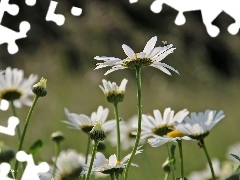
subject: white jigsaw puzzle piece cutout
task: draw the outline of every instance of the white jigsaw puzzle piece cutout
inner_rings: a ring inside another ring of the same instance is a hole
[[[8,12],[10,14],[14,16],[18,14],[19,10],[19,7],[17,5],[13,4],[9,4],[9,0],[1,0],[0,5],[0,24],[2,21],[2,17],[3,19],[4,12]]]
[[[7,100],[3,99],[1,100],[0,101],[0,110],[5,111],[9,108],[9,102]]]
[[[63,15],[59,14],[55,14],[55,10],[57,6],[58,2],[54,1],[51,1],[49,7],[46,17],[46,21],[52,21],[54,22],[59,26],[63,25],[65,21],[65,17]]]
[[[9,0],[1,0],[0,5],[0,45],[4,43],[7,43],[8,45],[8,52],[11,54],[16,54],[14,53],[18,52],[18,46],[17,46],[15,41],[19,39],[21,39],[27,37],[27,33],[30,29],[30,25],[28,22],[24,21],[20,23],[19,30],[21,31],[17,32],[16,32],[6,27],[1,25],[2,19],[5,12],[7,12],[12,15],[14,16],[18,14],[19,10],[19,7],[15,4],[9,4]]]
[[[11,178],[9,178],[7,176],[11,168],[11,166],[7,163],[1,163],[0,166],[0,180],[15,180]]]
[[[6,134],[12,136],[16,135],[15,134],[15,129],[16,127],[19,123],[19,119],[17,117],[13,116],[11,116],[10,118],[9,116],[8,122],[8,126],[6,127],[0,125],[0,133]]]
[[[138,0],[129,0],[129,1],[131,4],[134,3],[138,2]]]
[[[77,7],[74,7],[74,5],[71,9],[71,14],[75,16],[80,16],[82,13],[82,9]]]
[[[29,6],[34,6],[36,4],[36,0],[25,0],[25,3]]]
[[[30,24],[28,22],[24,21],[20,23],[19,30],[21,31],[17,32],[16,32],[0,24],[0,44],[7,43],[8,43],[8,51],[10,54],[14,54],[18,52],[19,49],[15,41],[19,39],[25,38],[27,37],[27,33],[30,29]]]
[[[175,24],[178,25],[183,25],[186,21],[185,16],[182,14],[185,12],[200,10],[202,15],[203,22],[209,35],[213,37],[216,37],[219,33],[220,31],[218,27],[214,25],[212,25],[212,23],[217,16],[222,12],[224,12],[231,16],[235,21],[235,23],[231,24],[228,28],[229,33],[233,35],[237,34],[239,30],[240,26],[240,1],[238,0],[210,0],[212,1],[206,0],[197,1],[195,0],[156,0],[151,4],[150,8],[152,12],[156,13],[160,13],[162,9],[162,5],[165,4],[171,7],[179,12],[175,20]]]
[[[49,166],[46,162],[42,162],[38,165],[35,165],[33,158],[31,154],[29,155],[23,151],[19,151],[16,155],[16,159],[21,162],[27,162],[27,164],[22,176],[21,180],[40,180],[38,173],[44,173],[48,171],[49,171]]]

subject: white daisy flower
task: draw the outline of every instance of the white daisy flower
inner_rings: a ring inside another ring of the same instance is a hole
[[[137,115],[135,115],[127,121],[123,121],[123,119],[120,123],[120,132],[121,146],[122,150],[126,151],[127,150],[130,148],[134,147],[136,137],[137,136],[132,133],[137,131],[137,128],[132,126],[137,123],[138,119]],[[108,141],[114,146],[117,146],[117,138],[116,129],[113,129],[107,137]],[[143,144],[145,141],[144,139],[140,139],[140,140],[139,144]]]
[[[198,113],[193,112],[190,117],[186,117],[182,122],[174,122],[174,126],[181,132],[186,135],[194,139],[201,140],[203,140],[209,133],[212,128],[221,120],[225,117],[224,113],[222,110],[217,113],[215,110],[206,110],[203,114],[203,112]]]
[[[176,70],[172,67],[166,64],[161,62],[165,57],[171,53],[173,53],[176,48],[171,44],[167,44],[165,41],[163,47],[159,46],[154,48],[155,45],[158,37],[154,36],[147,43],[143,51],[144,52],[136,53],[128,46],[124,44],[123,43],[122,47],[124,51],[127,56],[127,58],[122,60],[123,59],[115,58],[116,57],[97,56],[93,59],[99,60],[103,60],[105,62],[101,63],[96,63],[97,67],[94,69],[98,69],[109,66],[113,67],[104,74],[106,75],[114,71],[127,68],[131,68],[133,69],[140,68],[148,66],[151,66],[156,68],[160,70],[169,75],[171,75],[171,74],[167,68],[179,74],[177,70]]]
[[[107,132],[111,130],[111,129],[115,127],[115,120],[111,120],[106,122],[107,117],[110,109],[106,108],[104,110],[102,106],[99,106],[96,112],[91,113],[91,117],[86,116],[88,115],[71,113],[65,108],[64,110],[67,117],[68,121],[61,121],[69,125],[68,127],[74,129],[81,130],[86,133],[88,134],[92,129],[97,121],[101,123],[103,131]]]
[[[82,175],[86,172],[84,171],[87,170],[87,166],[85,164],[85,156],[81,154],[77,153],[77,151],[72,149],[67,149],[69,150],[62,150],[59,155],[57,159],[56,166],[56,172],[54,178],[52,178],[53,167],[50,168],[49,172],[40,174],[40,178],[46,180],[52,180],[50,179],[58,180],[62,180],[67,179],[76,180]],[[55,161],[55,158],[53,158],[53,161]]]
[[[233,161],[234,169],[236,169],[240,164],[239,160],[238,160],[232,156],[231,155],[231,154],[238,155],[236,156],[240,157],[240,142],[234,144],[228,148],[227,157],[229,160]]]
[[[155,135],[162,136],[166,135],[173,130],[173,122],[177,121],[180,122],[187,116],[189,112],[185,109],[180,111],[174,115],[174,111],[170,108],[166,108],[164,111],[163,116],[159,110],[155,110],[153,111],[154,115],[154,117],[145,115],[143,113],[142,118],[142,128],[141,139],[143,139],[151,137]]]
[[[189,112],[185,109],[180,111],[174,115],[174,111],[170,108],[166,108],[163,114],[163,118],[161,113],[158,109],[153,111],[154,115],[154,117],[145,115],[143,113],[142,120],[142,128],[141,139],[145,139],[149,138],[148,143],[153,147],[157,147],[162,145],[168,142],[175,142],[182,139],[189,140],[191,139],[178,131],[173,125],[173,122],[177,121],[180,122],[187,116]]]
[[[115,82],[106,81],[105,79],[102,80],[103,86],[99,85],[99,86],[102,90],[106,97],[108,102],[112,103],[116,103],[121,102],[123,101],[126,87],[126,85],[128,81],[127,79],[123,79],[119,87],[117,86]]]
[[[127,79],[123,79],[119,87],[117,86],[115,82],[106,81],[105,79],[102,80],[103,86],[99,85],[99,86],[102,90],[104,93],[105,94],[111,93],[112,92],[125,93],[126,85],[128,81]]]
[[[35,75],[31,74],[28,78],[24,78],[24,74],[23,70],[16,69],[16,68],[13,69],[9,67],[4,70],[5,71],[0,71],[0,109],[3,110],[7,110],[9,105],[9,101],[13,101],[15,107],[20,108],[23,106],[21,105],[31,106],[32,104],[32,100],[28,97],[34,95],[32,92],[32,87],[34,83],[35,83],[37,79],[37,75]]]
[[[228,168],[228,167],[224,165],[224,166],[221,167],[220,161],[218,159],[214,158],[213,160],[212,158],[212,163],[216,179],[219,180],[225,180],[231,173]],[[211,171],[208,164],[206,165],[206,169],[201,171],[195,171],[191,173],[188,177],[189,180],[207,180],[212,179],[212,176]]]
[[[125,167],[127,162],[131,155],[132,154],[129,154],[123,158],[120,162],[118,161],[116,156],[115,154],[110,156],[109,159],[106,159],[104,155],[100,152],[97,152],[96,154],[96,158],[95,158],[92,171],[96,172],[100,172],[104,174],[110,174],[114,172],[115,174],[116,172],[121,174]],[[137,150],[135,154],[135,155],[143,152],[141,151],[143,150]],[[137,167],[139,166],[137,165],[132,163],[131,165]]]
[[[66,151],[61,151],[57,160],[57,163],[56,163],[58,171],[57,172],[55,176],[55,180],[62,179],[75,178],[73,177],[79,178],[80,174],[83,173],[84,170],[86,170],[85,160],[85,156],[77,153],[75,150],[70,149]]]

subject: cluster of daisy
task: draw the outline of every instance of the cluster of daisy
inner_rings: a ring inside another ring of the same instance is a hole
[[[8,68],[4,71],[0,71],[0,110],[7,110],[10,106],[13,112],[13,116],[8,119],[8,127],[0,126],[0,133],[11,135],[15,135],[15,127],[19,139],[18,156],[12,173],[9,173],[10,169],[9,161],[15,158],[15,152],[3,143],[0,143],[0,179],[7,180],[18,179],[18,172],[22,173],[22,179],[41,180],[73,180],[82,179],[87,180],[97,178],[103,176],[110,176],[111,180],[119,180],[123,178],[126,180],[131,166],[138,167],[138,164],[131,163],[136,154],[144,154],[143,147],[147,144],[153,147],[158,147],[165,144],[167,148],[168,156],[166,161],[163,166],[164,179],[182,179],[187,179],[184,172],[184,163],[182,141],[187,140],[195,141],[204,152],[208,163],[207,169],[198,173],[194,172],[188,176],[189,180],[221,179],[239,177],[240,165],[240,145],[237,144],[230,148],[228,155],[232,158],[232,168],[221,168],[219,161],[215,159],[211,160],[204,141],[214,126],[225,117],[224,111],[208,110],[201,112],[189,112],[186,108],[176,113],[169,107],[162,112],[157,109],[153,110],[153,116],[149,114],[142,114],[141,89],[141,71],[143,67],[151,66],[156,68],[169,75],[171,70],[179,74],[174,68],[162,62],[162,60],[176,49],[173,45],[163,41],[163,46],[154,47],[158,38],[154,36],[147,43],[142,52],[136,53],[128,46],[124,44],[122,47],[127,57],[123,59],[113,57],[99,56],[95,56],[95,60],[105,61],[98,63],[96,69],[111,66],[111,69],[106,72],[105,75],[120,69],[130,68],[136,70],[137,98],[137,115],[133,115],[129,120],[125,121],[119,115],[118,104],[124,101],[124,97],[128,80],[124,78],[119,86],[115,82],[111,82],[104,79],[99,87],[103,92],[107,101],[113,105],[115,119],[108,120],[109,109],[99,106],[91,115],[72,113],[66,107],[64,111],[67,119],[62,121],[69,128],[78,130],[84,133],[87,141],[86,149],[86,153],[80,153],[73,149],[61,150],[61,143],[64,139],[63,133],[58,131],[53,133],[51,137],[55,145],[55,154],[52,160],[52,165],[41,163],[38,166],[34,164],[33,157],[34,153],[42,146],[42,142],[38,141],[31,147],[30,156],[23,151],[23,144],[29,122],[38,98],[46,96],[47,92],[46,85],[46,79],[42,78],[39,82],[34,85],[37,79],[37,75],[31,75],[25,79],[22,70]],[[24,129],[21,131],[19,127],[20,122],[16,113],[16,108],[20,108],[23,104],[31,107],[26,118]],[[107,159],[103,153],[104,145],[109,143],[116,148],[116,152],[112,153]],[[177,164],[175,158],[175,141],[178,146],[180,161],[180,175],[176,174]],[[26,168],[19,171],[19,163],[28,161]],[[125,156],[121,155],[131,148],[132,152]],[[31,101],[31,96],[35,97]]]
[[[209,109],[199,113],[193,112],[189,115],[189,111],[185,108],[174,115],[174,111],[170,108],[166,108],[163,114],[158,110],[153,111],[154,116],[142,114],[141,93],[141,69],[148,66],[154,67],[171,76],[169,69],[179,74],[179,72],[172,67],[162,62],[165,57],[174,52],[175,48],[172,44],[168,44],[166,41],[162,41],[164,46],[154,47],[158,38],[154,35],[147,43],[142,52],[136,53],[128,46],[124,44],[122,46],[127,58],[123,59],[112,57],[102,57],[96,56],[95,59],[105,61],[101,63],[97,63],[96,69],[112,66],[113,67],[104,74],[106,75],[117,70],[128,68],[135,69],[136,73],[137,84],[138,112],[137,122],[132,126],[136,130],[130,133],[135,136],[135,141],[131,156],[125,170],[125,180],[127,178],[129,165],[135,153],[139,143],[148,142],[153,147],[158,147],[164,144],[168,144],[171,142],[176,142],[178,143],[181,165],[181,170],[180,179],[185,179],[183,165],[182,140],[192,140],[197,141],[199,146],[204,149],[208,161],[212,176],[212,179],[216,179],[213,168],[204,140],[209,134],[211,129],[221,120],[225,117],[224,113],[222,110],[218,112],[215,110],[209,110]],[[175,168],[174,151],[169,151],[169,159],[165,165],[166,174],[172,174],[172,178],[175,179]],[[105,88],[104,92],[107,97],[106,90],[111,91],[111,88],[106,86],[106,82],[104,79]]]
[[[19,162],[26,162],[24,171],[21,179],[30,179],[35,180],[39,179],[39,173],[48,171],[50,166],[45,162],[38,164],[40,165],[35,165],[34,163],[32,154],[28,154],[23,151],[23,144],[27,129],[30,118],[38,98],[46,96],[47,92],[46,85],[46,79],[42,78],[38,83],[34,84],[37,80],[37,75],[31,74],[28,78],[24,78],[23,70],[8,67],[4,70],[0,71],[0,110],[5,111],[9,109],[9,106],[11,106],[13,116],[9,117],[7,127],[0,125],[0,132],[7,135],[14,136],[15,134],[15,128],[17,129],[17,133],[19,141],[19,144],[16,155],[14,150],[6,145],[1,140],[0,147],[0,180],[10,180],[17,179],[17,175],[19,171],[18,166]],[[17,115],[16,108],[21,108],[22,105],[31,106],[30,110],[26,119],[24,128],[21,132],[19,126],[20,121]],[[15,158],[16,160],[15,167],[11,169],[9,162]],[[33,101],[31,100],[31,96],[35,96]],[[11,178],[7,177],[10,176]]]

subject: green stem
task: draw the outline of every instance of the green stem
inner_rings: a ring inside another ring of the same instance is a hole
[[[87,138],[88,136],[87,141],[87,147],[85,157],[85,163],[86,165],[88,161],[88,157],[90,148],[90,144],[91,140],[88,134]]]
[[[88,162],[88,157],[90,148],[90,144],[91,140],[89,134],[88,134],[87,138],[88,136],[87,141],[87,147],[85,157],[85,164],[89,163]],[[83,177],[84,180],[86,175],[86,174],[84,174]]]
[[[116,173],[116,180],[120,180],[120,174],[118,173]]]
[[[61,143],[57,142],[55,144],[55,156],[56,158],[54,164],[54,168],[52,174],[53,179],[55,176],[56,169],[57,165],[57,162],[60,150],[60,144]]]
[[[178,144],[180,157],[181,169],[181,178],[184,179],[184,172],[183,159],[182,143],[182,140],[177,140]]]
[[[117,160],[120,160],[120,149],[121,151],[120,142],[121,144],[120,139],[120,122],[118,112],[118,103],[114,103],[114,112],[116,120],[117,135]]]
[[[16,111],[16,109],[14,105],[13,100],[10,101],[10,102],[12,110],[14,116],[18,118]],[[21,137],[20,125],[18,123],[17,128],[17,132],[19,141],[20,143]]]
[[[30,119],[31,116],[37,101],[39,97],[39,96],[36,95],[33,101],[33,102],[32,106],[31,106],[26,119],[24,128],[21,138],[20,143],[18,149],[18,151],[22,150],[22,148],[23,144],[27,129]],[[18,161],[16,160],[14,171],[15,173],[15,178],[17,178],[18,168]]]
[[[168,180],[169,173],[165,173],[164,180]]]
[[[91,160],[87,175],[86,180],[90,180],[89,179],[91,172],[93,164],[97,150],[97,147],[99,142],[97,141],[93,141],[95,142],[93,147]]]
[[[110,174],[111,180],[114,180],[114,173],[112,173]]]
[[[168,155],[169,159],[171,156],[171,155],[168,145],[168,141],[166,144]]]
[[[137,89],[137,95],[138,103],[137,101],[138,111],[138,124],[137,133],[135,141],[135,145],[134,146],[130,157],[126,166],[124,177],[125,177],[125,180],[127,179],[129,168],[131,164],[133,158],[135,154],[136,153],[140,138],[141,133],[141,129],[142,113],[141,96],[141,68],[139,67],[137,68],[136,69],[136,73]]]
[[[205,154],[207,158],[207,159],[210,169],[212,176],[212,180],[216,180],[215,176],[214,171],[211,160],[206,147],[203,138],[201,141],[203,149],[204,149]]]
[[[173,167],[171,162],[170,166],[172,177],[173,180],[175,180],[174,167]],[[166,143],[167,150],[168,152],[168,156],[169,158],[173,158],[173,156],[170,151],[168,145],[168,143]]]

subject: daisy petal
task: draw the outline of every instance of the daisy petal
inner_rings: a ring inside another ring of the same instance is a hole
[[[145,46],[144,50],[142,51],[147,54],[145,55],[147,55],[151,52],[155,45],[157,40],[157,36],[152,37],[150,40],[149,40]]]
[[[120,65],[118,66],[114,66],[103,75],[106,75],[117,70],[123,69],[127,68]]]
[[[158,147],[168,142],[169,142],[170,139],[168,138],[166,138],[158,136],[159,137],[152,138],[150,138],[149,137],[148,142],[152,147]]]
[[[121,60],[121,59],[113,57],[101,56],[97,56],[95,57],[94,58],[94,59],[99,60],[105,60],[103,61],[110,60]]]
[[[112,154],[109,158],[109,164],[111,167],[115,167],[117,162],[117,158],[115,154],[113,156]]]
[[[169,75],[171,75],[171,74],[166,68],[161,65],[157,65],[153,64],[151,66],[156,68],[160,70]]]
[[[123,43],[122,47],[126,55],[131,59],[135,59],[135,54],[133,50],[128,46],[124,44]]]

